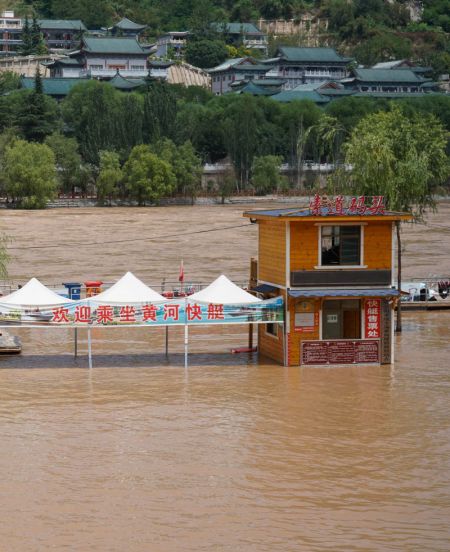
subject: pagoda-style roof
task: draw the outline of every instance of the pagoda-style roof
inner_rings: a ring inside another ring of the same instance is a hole
[[[303,63],[349,63],[352,58],[341,57],[333,48],[317,47],[279,47],[276,54],[280,60],[288,62]]]
[[[274,94],[274,90],[268,89],[262,86],[259,86],[253,83],[253,81],[250,81],[247,83],[244,82],[242,87],[236,91],[237,94],[241,94],[246,93],[256,96],[270,96]]]
[[[238,35],[242,34],[264,36],[264,33],[257,27],[252,23],[247,23],[233,22],[229,23],[225,22],[218,22],[213,24],[214,29],[219,32],[224,32],[231,35]]]
[[[412,70],[404,68],[400,69],[358,69],[353,69],[354,79],[360,82],[381,83],[389,83],[422,84],[427,80],[415,74]]]
[[[145,79],[127,79],[122,76],[118,71],[117,74],[109,81],[108,81],[110,85],[117,89],[122,90],[132,90],[141,86],[145,84]]]
[[[68,58],[62,58],[42,63],[42,65],[44,65],[48,67],[55,67],[59,66],[70,67],[80,67],[83,65],[82,62],[75,58],[71,58],[67,57]]]
[[[291,90],[285,90],[279,93],[272,96],[272,100],[273,99],[279,102],[286,103],[293,102],[291,101],[308,100],[315,102],[313,103],[322,104],[329,103],[330,99],[322,95],[315,90],[308,89],[304,90],[293,89]]]
[[[45,19],[41,19],[37,21],[39,26],[43,31],[48,30],[58,30],[87,31],[87,28],[81,20],[59,20]]]
[[[252,71],[267,72],[269,68],[253,58],[249,57],[244,57],[242,58],[236,58],[228,59],[223,62],[219,65],[213,68],[207,70],[208,73],[215,73],[233,70],[241,69],[246,71]]]
[[[42,78],[43,93],[52,96],[58,96],[60,97],[68,95],[72,88],[78,84],[88,82],[87,78]],[[27,89],[34,90],[35,86],[35,77],[21,77],[21,87]]]
[[[148,26],[140,24],[136,23],[125,17],[124,17],[117,23],[112,27],[123,31],[141,32]]]
[[[88,53],[97,54],[126,54],[124,55],[136,54],[147,55],[146,51],[135,38],[114,38],[110,37],[100,38],[88,37],[84,36],[82,50]],[[77,54],[77,52],[73,52],[71,55]]]

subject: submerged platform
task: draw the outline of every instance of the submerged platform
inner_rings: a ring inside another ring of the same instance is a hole
[[[20,354],[22,350],[21,342],[19,337],[10,335],[8,332],[2,331],[0,335],[0,354]]]
[[[422,301],[402,302],[402,306],[401,304],[402,311],[419,310],[435,311],[446,310],[450,310],[450,300],[448,301]]]

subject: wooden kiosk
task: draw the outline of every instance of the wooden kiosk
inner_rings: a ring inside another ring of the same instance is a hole
[[[399,296],[394,277],[395,223],[413,218],[409,214],[385,211],[383,197],[330,198],[316,195],[310,202],[309,207],[251,211],[243,214],[259,226],[257,274],[257,285],[254,290],[266,297],[282,295],[285,303],[285,326],[268,324],[258,327],[258,348],[260,353],[286,366],[393,363],[394,308]]]

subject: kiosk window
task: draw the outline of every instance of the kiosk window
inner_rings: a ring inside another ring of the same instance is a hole
[[[361,246],[361,226],[323,226],[321,229],[321,266],[338,265],[361,265],[361,256],[360,252]]]
[[[273,336],[278,337],[277,324],[271,323],[267,323],[266,326],[266,333],[267,333]]]

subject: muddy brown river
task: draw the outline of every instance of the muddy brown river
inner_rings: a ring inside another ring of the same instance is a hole
[[[73,334],[65,329],[20,329],[24,352],[21,357],[0,358],[0,423],[1,451],[0,550],[5,552],[54,551],[125,552],[289,552],[450,551],[450,312],[404,313],[404,332],[396,338],[396,366],[315,368],[283,368],[247,355],[230,355],[230,347],[246,345],[246,329],[192,330],[190,368],[184,371],[182,335],[171,328],[169,360],[164,359],[164,329],[106,329],[93,331],[94,369],[87,370],[85,335],[81,336],[79,359],[72,359]],[[9,275],[16,284],[34,275],[47,284],[98,278],[112,282],[129,269],[150,285],[177,278],[180,260],[184,260],[186,281],[210,281],[223,272],[237,282],[248,280],[249,258],[257,252],[256,227],[240,217],[251,205],[153,208],[65,209],[38,212],[0,211],[0,229],[12,237]],[[423,225],[403,228],[405,277],[450,276],[450,203],[446,203]]]

